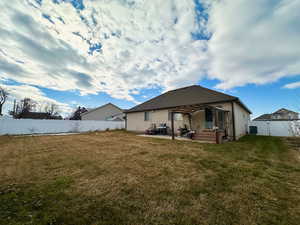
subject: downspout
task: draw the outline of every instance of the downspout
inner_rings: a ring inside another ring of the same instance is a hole
[[[125,129],[127,132],[127,113],[125,113]]]
[[[234,101],[231,102],[231,106],[232,110],[231,108],[232,112],[232,120],[233,134],[233,140],[236,141],[236,131],[235,127],[236,129],[235,124],[235,120],[234,105]]]
[[[172,136],[172,140],[175,140],[175,136],[174,125],[174,112],[171,112],[171,128]]]

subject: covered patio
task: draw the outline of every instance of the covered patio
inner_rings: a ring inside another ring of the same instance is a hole
[[[175,136],[174,115],[179,113],[188,118],[188,128],[187,132],[191,133],[187,136],[194,140],[205,141],[210,142],[221,143],[229,138],[229,129],[230,131],[229,122],[230,120],[229,115],[229,111],[224,109],[220,107],[208,105],[198,104],[194,105],[189,105],[179,106],[174,108],[170,110],[171,118],[171,139],[175,141]],[[200,120],[194,117],[195,114],[200,111],[205,111],[205,118],[200,121]],[[201,124],[202,129],[197,129],[196,123]]]

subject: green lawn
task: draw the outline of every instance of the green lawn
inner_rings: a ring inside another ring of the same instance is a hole
[[[65,136],[20,137],[0,136],[0,224],[11,225],[43,224],[96,225],[108,224],[115,225],[183,224],[192,225],[197,224],[252,225],[257,224],[300,225],[300,153],[297,146],[299,139],[283,139],[272,137],[248,136],[236,142],[219,145],[157,139],[138,137],[131,133],[117,131]]]

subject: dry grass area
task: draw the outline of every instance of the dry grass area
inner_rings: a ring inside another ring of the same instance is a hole
[[[175,141],[138,137],[133,134],[122,131],[114,131],[65,136],[16,137],[6,136],[0,137],[0,224],[14,225],[18,224],[68,224],[77,225],[94,224],[129,225],[148,224],[205,224],[243,225],[262,224],[299,224],[300,218],[300,162],[295,156],[299,153],[295,149],[289,147],[289,141],[283,141],[278,138],[248,136],[237,142],[220,145]]]

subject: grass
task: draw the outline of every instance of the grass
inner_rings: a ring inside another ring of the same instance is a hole
[[[66,136],[15,137],[7,136],[0,137],[0,224],[13,225],[41,224],[96,225],[109,224],[113,225],[164,224],[222,224],[226,225],[235,224],[251,225],[256,224],[299,224],[300,218],[300,153],[295,147],[298,139],[283,139],[272,137],[246,136],[239,141],[220,145],[204,144],[138,137],[133,134],[122,131],[112,131]]]

